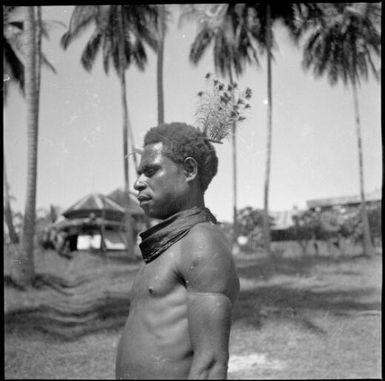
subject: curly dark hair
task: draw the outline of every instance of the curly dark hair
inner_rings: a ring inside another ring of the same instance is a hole
[[[198,176],[203,192],[205,192],[213,177],[217,174],[218,160],[215,149],[208,139],[199,129],[185,123],[173,122],[174,123],[164,124],[151,128],[146,134],[144,138],[144,146],[161,142],[163,143],[163,154],[178,164],[183,164],[185,158],[190,157],[194,158],[197,162],[198,166]]]

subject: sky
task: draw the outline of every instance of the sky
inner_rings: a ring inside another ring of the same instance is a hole
[[[66,28],[57,24],[50,29],[49,40],[44,39],[42,46],[44,53],[57,70],[56,75],[46,68],[42,68],[39,126],[38,157],[37,208],[46,208],[55,205],[65,209],[86,195],[93,192],[107,194],[124,184],[123,172],[122,119],[119,81],[113,69],[107,76],[103,69],[100,55],[90,74],[80,64],[81,53],[92,31],[92,26],[64,52],[60,45],[60,39]],[[270,211],[290,210],[294,207],[305,208],[307,200],[322,198],[355,195],[359,193],[358,149],[355,129],[352,91],[341,83],[331,88],[326,78],[315,78],[301,67],[302,50],[292,45],[282,26],[276,24],[274,31],[277,47],[274,53],[275,60],[272,67],[273,116],[272,154],[269,203]],[[237,209],[248,206],[263,208],[266,152],[267,108],[266,56],[260,56],[260,66],[249,66],[237,82],[240,89],[251,88],[253,93],[246,119],[237,127],[237,170]],[[205,75],[209,72],[214,73],[212,48],[207,52],[197,67],[188,61],[189,50],[198,29],[192,21],[178,27],[178,5],[173,4],[171,21],[165,42],[164,67],[165,122],[181,121],[194,125],[199,91],[206,89]],[[15,211],[24,211],[26,192],[27,148],[26,105],[17,88],[12,88],[4,109],[3,124],[4,152],[10,193],[13,197],[12,206]],[[365,191],[369,193],[382,187],[381,84],[370,77],[369,81],[362,83],[359,92],[359,105],[363,143]],[[126,72],[128,108],[136,146],[141,147],[145,131],[157,124],[156,55],[148,48],[148,62],[144,73],[133,67]],[[206,205],[220,221],[231,221],[233,197],[232,174],[232,145],[229,139],[215,146],[219,160],[218,172],[205,194]],[[74,6],[43,6],[43,19],[56,20],[68,24]],[[130,169],[130,184],[131,190],[136,174],[132,163]]]

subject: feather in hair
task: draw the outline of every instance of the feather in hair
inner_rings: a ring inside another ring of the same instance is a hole
[[[200,91],[198,94],[198,105],[195,113],[196,125],[207,137],[211,142],[222,143],[222,140],[230,135],[233,125],[244,120],[243,110],[250,108],[250,104],[246,102],[251,98],[251,89],[247,88],[245,92],[236,94],[237,84],[226,85],[222,82],[214,78],[208,73],[205,78],[209,83],[207,91]]]

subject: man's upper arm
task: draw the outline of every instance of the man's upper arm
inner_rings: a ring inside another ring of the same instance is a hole
[[[239,288],[239,284],[231,252],[226,241],[224,236],[219,232],[216,227],[208,225],[198,225],[190,231],[183,243],[182,252],[178,265],[178,269],[186,284],[186,287],[189,292],[208,293],[221,293],[227,296],[233,302],[237,295]]]
[[[204,226],[194,229],[184,242],[179,264],[179,270],[186,284],[188,308],[189,332],[194,355],[190,371],[189,378],[226,378],[227,372],[228,350],[232,310],[232,304],[238,295],[239,283],[235,270],[231,252],[216,228]]]

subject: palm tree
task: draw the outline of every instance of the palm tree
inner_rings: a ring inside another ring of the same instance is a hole
[[[158,33],[157,61],[157,89],[158,111],[158,124],[164,123],[164,97],[163,74],[164,52],[165,36],[167,28],[167,18],[169,15],[166,4],[158,4],[158,21],[157,25]]]
[[[259,46],[263,52],[266,52],[267,68],[267,103],[268,107],[267,118],[266,164],[265,169],[264,196],[264,209],[263,232],[265,250],[270,254],[271,238],[270,230],[269,201],[270,176],[271,168],[272,144],[273,116],[272,76],[272,64],[273,56],[272,51],[276,45],[274,38],[273,29],[274,25],[278,20],[282,21],[294,43],[299,39],[301,30],[298,29],[297,24],[298,17],[301,16],[303,9],[299,3],[277,3],[267,2],[254,4],[254,8],[256,12],[256,23],[260,26],[259,33],[255,37],[255,41]],[[306,8],[313,7],[305,5]]]
[[[111,62],[120,80],[121,88],[123,123],[123,136],[124,172],[125,184],[128,184],[128,137],[130,133],[132,149],[135,153],[132,128],[129,117],[126,99],[125,71],[131,64],[135,64],[140,70],[144,70],[147,60],[147,55],[143,41],[155,50],[157,46],[156,29],[157,13],[155,7],[148,5],[106,5],[102,6],[76,6],[71,17],[68,31],[62,36],[61,43],[65,50],[91,23],[95,25],[94,32],[87,43],[81,57],[82,66],[90,73],[98,54],[102,49],[104,71],[108,74]],[[136,166],[136,155],[134,159]]]
[[[111,62],[120,80],[121,90],[122,116],[123,124],[123,150],[124,172],[124,189],[128,194],[129,188],[129,165],[128,136],[130,135],[133,156],[135,167],[137,167],[132,127],[129,116],[127,102],[125,70],[134,63],[140,70],[144,70],[147,58],[144,42],[156,51],[157,46],[157,38],[156,34],[157,16],[156,7],[149,5],[105,5],[101,6],[76,6],[71,17],[68,30],[62,37],[61,42],[64,49],[86,29],[94,22],[95,27],[94,31],[87,43],[81,57],[82,66],[90,72],[101,49],[102,51],[104,71],[108,74]],[[127,234],[129,241],[128,246],[131,251],[133,247],[132,239],[132,227],[131,218],[128,213],[129,205],[127,205]]]
[[[35,274],[33,257],[34,253],[35,222],[36,204],[37,167],[38,131],[39,100],[40,54],[41,28],[41,12],[40,7],[27,7],[27,13],[25,21],[25,90],[27,105],[28,161],[27,180],[27,190],[24,217],[23,223],[21,249],[17,254],[18,265],[12,268],[12,278],[19,284],[23,286],[28,286],[32,284]]]
[[[25,47],[24,41],[25,35],[24,30],[25,16],[20,7],[8,6],[3,5],[3,98],[3,106],[5,106],[8,95],[8,88],[10,84],[15,83],[19,88],[23,96],[25,95],[24,90],[24,69]],[[12,243],[17,243],[19,239],[13,225],[13,214],[11,209],[8,180],[6,175],[5,154],[3,151],[4,187],[4,205],[5,219],[9,230],[10,238]],[[44,54],[40,52],[40,37],[37,33],[36,37],[38,45],[36,49],[37,55],[36,59],[39,60],[41,56],[42,63],[52,71],[56,73],[55,69],[47,59]],[[53,21],[44,21],[40,20],[41,32],[44,37],[48,37],[48,30]],[[39,70],[37,70],[37,77],[40,77]],[[41,10],[38,8],[39,16]],[[41,64],[37,63],[38,67]]]
[[[380,24],[381,20],[381,5],[377,3],[361,3],[355,4],[337,3],[335,4],[319,4],[318,12],[303,20],[301,27],[312,32],[305,41],[303,57],[303,66],[306,71],[312,68],[316,77],[326,76],[333,87],[341,80],[345,86],[350,84],[352,89],[355,118],[355,127],[357,139],[359,174],[359,181],[361,201],[361,212],[364,237],[363,243],[365,255],[370,255],[374,253],[370,234],[364,189],[364,174],[360,119],[357,89],[360,83],[360,78],[367,80],[370,71],[378,81],[380,72],[376,67],[374,58],[380,56],[381,46]]]
[[[273,110],[272,93],[272,82],[271,63],[272,55],[271,57],[272,45],[272,25],[270,4],[266,3],[266,35],[267,59],[267,89],[268,99],[267,97],[268,105],[267,132],[266,155],[266,159],[264,191],[264,215],[263,222],[264,242],[265,250],[270,254],[270,244],[271,238],[269,218],[269,203],[268,203],[270,179],[271,161],[272,132],[272,114]]]
[[[11,84],[16,84],[24,97],[24,68],[25,48],[24,39],[25,12],[24,7],[12,6],[7,6],[3,5],[3,103],[5,106],[8,95],[8,89]],[[61,22],[52,20],[41,20],[41,29],[42,37],[48,38],[48,34],[50,29],[54,24],[63,25]],[[49,68],[52,72],[56,73],[54,66],[50,63],[44,53],[41,51],[41,59],[44,66]]]
[[[212,43],[213,45],[213,57],[215,70],[219,72],[222,77],[228,77],[231,87],[234,83],[234,75],[238,77],[243,73],[246,65],[252,62],[258,63],[256,47],[253,41],[257,38],[259,29],[257,24],[253,23],[252,13],[253,11],[251,7],[245,4],[217,4],[213,6],[199,6],[190,5],[182,11],[181,20],[192,18],[199,21],[199,30],[190,50],[190,61],[197,65],[206,51]],[[237,247],[237,238],[238,234],[237,223],[237,185],[236,124],[234,121],[232,131],[233,175],[233,243],[235,250]],[[231,96],[234,98],[233,91]]]
[[[3,107],[6,103],[9,83],[15,82],[24,95],[24,67],[16,52],[17,46],[21,44],[20,37],[22,33],[22,22],[12,21],[12,13],[16,7],[7,6],[3,5]],[[9,183],[6,175],[5,154],[3,151],[3,170],[4,210],[5,220],[7,225],[11,243],[15,244],[19,242],[19,238],[15,230],[13,222],[13,215],[11,207],[9,191]]]

